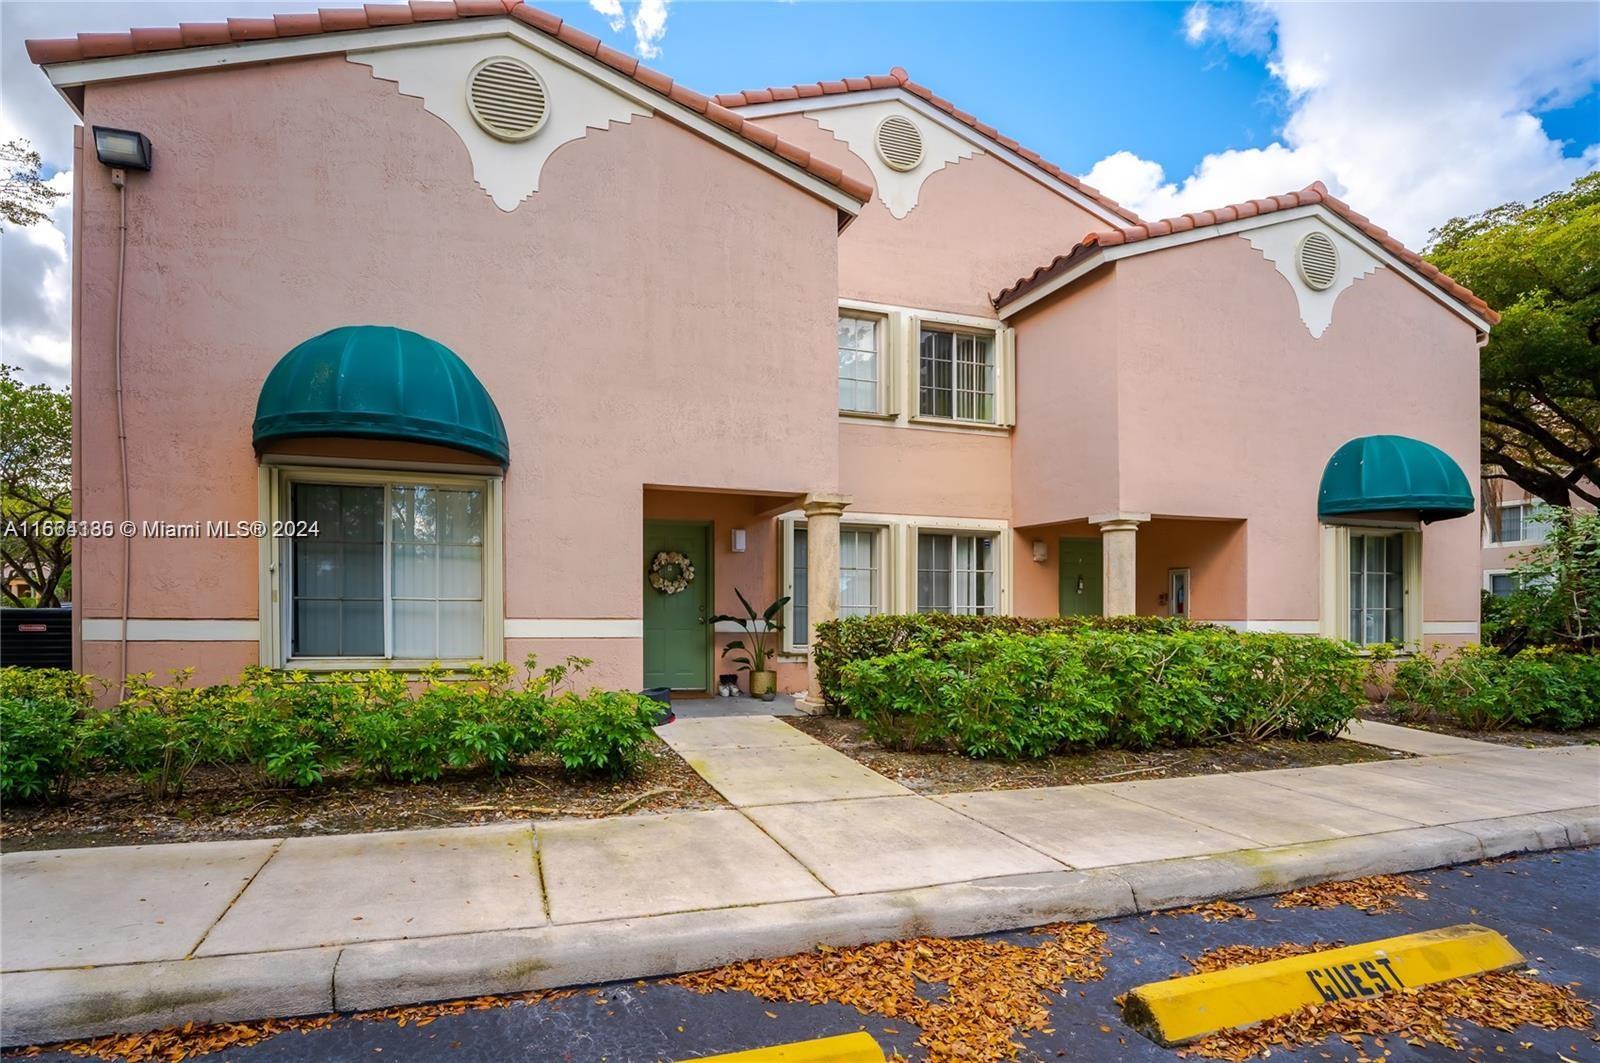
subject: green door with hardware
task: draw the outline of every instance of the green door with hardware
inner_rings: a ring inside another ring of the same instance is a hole
[[[1062,538],[1059,544],[1060,569],[1059,598],[1061,615],[1103,615],[1103,589],[1102,545],[1100,539]]]
[[[644,598],[644,681],[646,687],[668,687],[675,690],[702,691],[709,689],[710,626],[708,622],[711,589],[710,526],[705,523],[666,521],[646,521],[644,531],[644,552],[641,578]],[[656,556],[663,551],[680,553],[690,559],[695,575],[684,590],[668,595],[650,585],[650,567]]]

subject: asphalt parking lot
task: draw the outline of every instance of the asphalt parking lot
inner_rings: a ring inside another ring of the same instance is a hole
[[[1091,1060],[1176,1061],[1178,1053],[1158,1047],[1125,1027],[1113,998],[1138,984],[1189,972],[1184,958],[1224,945],[1325,941],[1357,942],[1472,921],[1504,933],[1543,978],[1558,984],[1579,983],[1578,993],[1594,1001],[1600,981],[1600,848],[1528,856],[1423,873],[1427,900],[1402,899],[1395,911],[1373,915],[1345,907],[1326,910],[1276,909],[1271,897],[1244,902],[1258,918],[1208,923],[1200,915],[1132,917],[1104,922],[1110,955],[1104,980],[1067,986],[1052,1007],[1050,1030],[1022,1038],[1021,1060]],[[200,1058],[248,1063],[295,1063],[336,1060],[431,1061],[626,1061],[677,1060],[865,1029],[883,1046],[914,1060],[925,1058],[914,1027],[840,1005],[775,1004],[738,991],[704,995],[652,981],[611,984],[558,1000],[442,1016],[424,1026],[342,1020],[325,1029],[281,1034],[268,1040]],[[1467,1025],[1459,1052],[1437,1046],[1415,1047],[1393,1037],[1370,1054],[1394,1061],[1451,1059],[1600,1060],[1595,1032],[1522,1028],[1508,1034]],[[1362,1058],[1354,1047],[1333,1038],[1318,1046],[1272,1053],[1271,1059],[1317,1061]],[[995,935],[997,939],[1029,943],[1028,933]],[[38,1058],[63,1061],[75,1057],[53,1052]]]

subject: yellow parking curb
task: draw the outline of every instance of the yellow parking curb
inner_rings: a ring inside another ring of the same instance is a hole
[[[1249,1026],[1311,1004],[1376,997],[1384,993],[1522,965],[1526,960],[1501,934],[1475,924],[1459,925],[1143,985],[1131,991],[1123,1001],[1124,1017],[1131,1026],[1165,1046],[1178,1045],[1223,1029]]]
[[[849,1034],[786,1044],[696,1059],[693,1063],[883,1063],[885,1056],[871,1036],[863,1032]]]

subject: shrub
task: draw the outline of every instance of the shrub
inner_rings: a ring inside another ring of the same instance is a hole
[[[1496,730],[1511,727],[1539,727],[1564,731],[1600,724],[1600,655],[1531,648],[1512,655],[1487,647],[1466,647],[1449,654],[1418,654],[1400,661],[1394,668],[1389,705],[1398,716],[1420,719],[1442,718],[1474,730]]]
[[[34,669],[9,666],[0,668],[0,699],[64,699],[87,705],[92,701],[97,685],[95,679],[68,670],[56,669]]]
[[[1309,737],[1337,735],[1361,704],[1365,669],[1353,649],[1344,643],[1292,636],[1241,634],[1223,629],[1182,626],[1165,631],[1118,631],[1080,624],[1076,631],[1046,634],[990,634],[941,642],[917,642],[897,652],[844,664],[838,682],[842,702],[878,742],[896,748],[951,747],[976,757],[1035,757],[1068,747],[1178,745],[1223,738]]]
[[[158,799],[180,796],[193,769],[203,762],[227,762],[236,759],[241,751],[234,715],[238,700],[233,688],[225,686],[198,688],[187,686],[194,670],[186,669],[173,673],[173,683],[156,686],[151,673],[129,676],[126,697],[118,706],[87,718],[89,747],[94,753],[136,773],[148,797]]]
[[[988,634],[1019,634],[1036,635],[1097,630],[1132,632],[1170,632],[1204,627],[1189,621],[1174,618],[1139,616],[1115,617],[1081,616],[1035,618],[1008,616],[981,616],[930,613],[924,614],[884,614],[836,619],[818,624],[810,651],[817,668],[822,689],[830,704],[839,704],[841,669],[851,662],[897,653],[914,645],[939,647],[964,638]]]
[[[660,703],[636,694],[617,691],[592,690],[584,694],[564,693],[549,701],[546,716],[550,734],[547,749],[558,758],[566,770],[582,774],[622,776],[636,769],[649,755],[649,741],[661,708]]]
[[[1600,513],[1586,513],[1540,505],[1535,516],[1549,527],[1548,540],[1517,555],[1516,590],[1504,599],[1485,594],[1482,627],[1485,642],[1513,653],[1526,648],[1547,646],[1577,651],[1600,652]]]
[[[30,802],[47,798],[60,799],[65,797],[77,764],[81,704],[73,698],[49,694],[23,697],[0,693],[0,802]]]
[[[125,700],[104,712],[88,710],[92,681],[69,672],[0,670],[0,764],[5,800],[30,800],[64,792],[74,773],[91,765],[134,772],[152,800],[181,796],[193,771],[201,765],[248,763],[272,783],[298,787],[317,785],[331,772],[354,768],[382,779],[404,782],[431,781],[451,768],[503,773],[530,755],[548,749],[571,771],[620,775],[637,766],[645,757],[659,705],[634,695],[593,691],[580,696],[567,690],[569,680],[592,662],[575,656],[539,672],[529,656],[529,677],[515,689],[515,668],[505,663],[474,667],[465,678],[436,667],[422,673],[419,692],[405,674],[386,671],[319,677],[252,667],[234,685],[191,687],[192,669],[174,673],[170,684],[158,685],[150,674],[129,676]]]

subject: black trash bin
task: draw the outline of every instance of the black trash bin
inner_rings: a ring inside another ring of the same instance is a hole
[[[654,726],[659,726],[671,723],[676,719],[671,706],[671,689],[666,687],[646,688],[640,692],[642,696],[662,704],[661,713]]]

